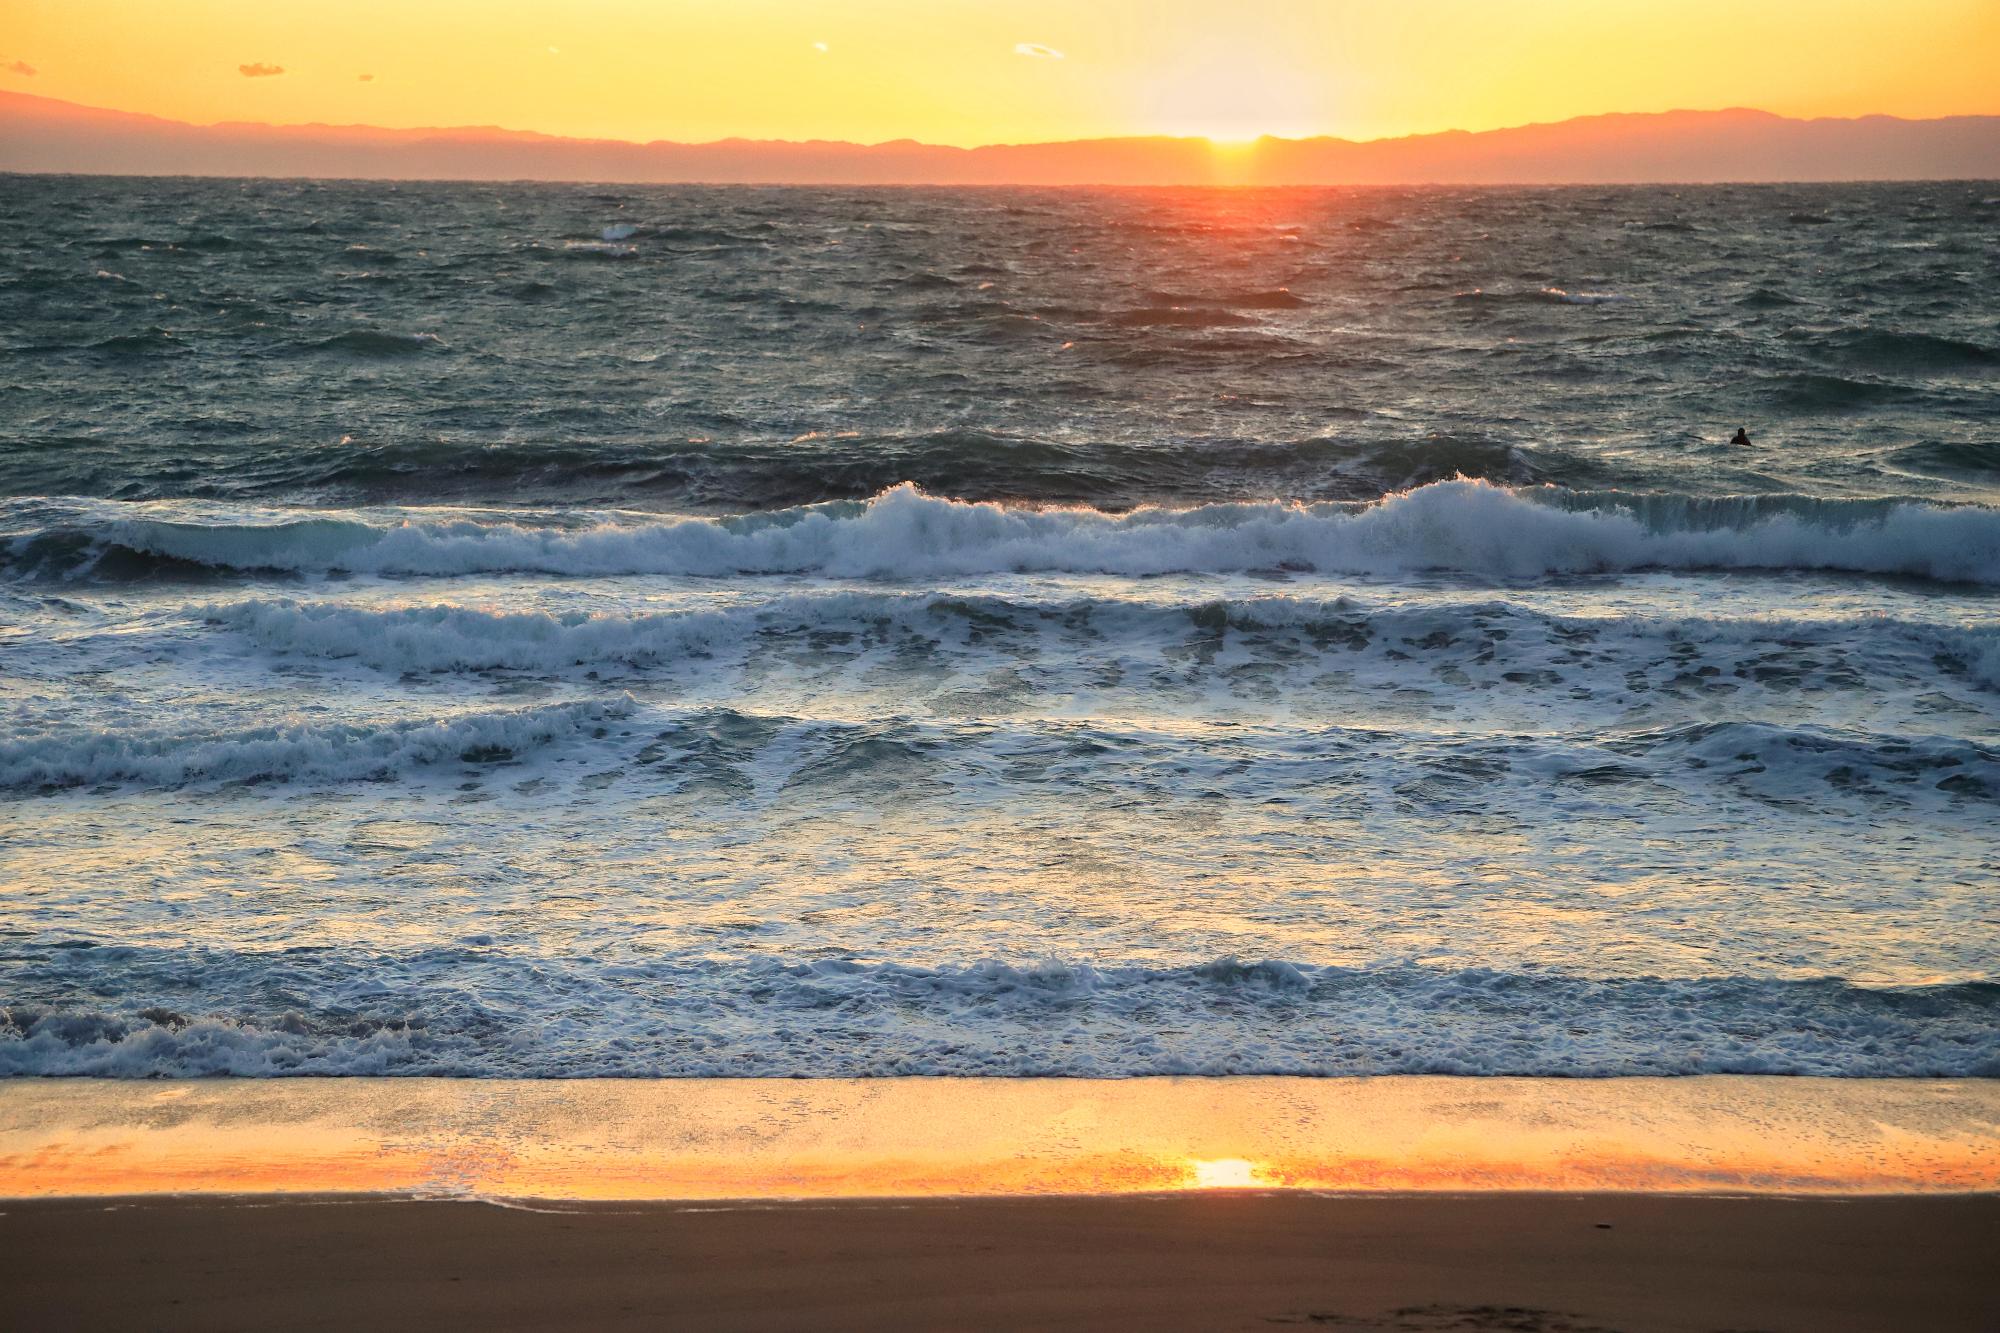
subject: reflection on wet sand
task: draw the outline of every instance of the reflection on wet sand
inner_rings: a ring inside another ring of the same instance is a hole
[[[1593,1081],[1418,1078],[1359,1079],[486,1081],[394,1079],[141,1083],[64,1080],[0,1084],[0,1196],[190,1192],[393,1192],[423,1195],[601,1199],[801,1198],[1132,1193],[1242,1188],[1348,1191],[1948,1192],[2000,1189],[2000,1085],[1975,1081],[1863,1081],[1732,1077]]]

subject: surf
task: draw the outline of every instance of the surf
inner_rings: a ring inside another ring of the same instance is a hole
[[[268,513],[261,522],[133,519],[110,507],[86,507],[76,521],[19,533],[8,541],[7,565],[15,570],[45,565],[52,548],[83,549],[65,572],[82,575],[112,551],[223,570],[433,576],[523,573],[570,576],[665,575],[708,577],[791,574],[886,579],[1045,571],[1128,576],[1278,570],[1381,576],[1436,571],[1518,580],[1636,571],[1818,570],[1906,576],[1943,582],[2000,584],[2000,509],[1901,501],[1868,506],[1804,497],[1751,501],[1748,517],[1720,512],[1719,501],[1573,494],[1556,488],[1508,489],[1479,480],[1427,484],[1374,502],[1342,505],[1247,503],[1109,513],[1083,508],[1034,508],[938,499],[904,483],[861,503],[835,503],[733,519],[622,519],[546,526],[494,516],[433,518],[416,511],[376,517]]]

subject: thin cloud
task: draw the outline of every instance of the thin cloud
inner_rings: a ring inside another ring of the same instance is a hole
[[[1064,53],[1051,47],[1038,43],[1022,42],[1016,44],[1013,49],[1015,54],[1036,59],[1061,60],[1065,58]]]
[[[830,47],[829,43],[822,41],[812,42],[812,49],[821,54],[826,54],[830,51]]]
[[[286,71],[283,66],[261,63],[239,64],[238,69],[240,74],[247,78],[263,78],[283,75]]]
[[[34,77],[38,72],[36,68],[23,60],[15,60],[4,67],[6,72],[25,77]]]

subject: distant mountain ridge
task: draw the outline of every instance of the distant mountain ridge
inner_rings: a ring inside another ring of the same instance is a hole
[[[1911,120],[1886,116],[1801,120],[1748,109],[1607,114],[1492,131],[1458,131],[1365,141],[1334,138],[1273,139],[1223,148],[1199,138],[1139,137],[961,148],[902,140],[870,145],[833,141],[634,142],[569,138],[488,126],[418,129],[228,122],[202,126],[13,92],[0,92],[0,171],[345,178],[590,181],[631,183],[1287,185],[1292,184],[1514,184],[1963,179],[2000,177],[2000,115]]]

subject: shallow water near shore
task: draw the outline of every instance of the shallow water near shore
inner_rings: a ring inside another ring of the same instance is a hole
[[[826,191],[18,180],[0,204],[0,385],[14,409],[0,432],[0,1075],[738,1076],[1306,1074],[1993,1076],[2000,1073],[2000,852],[2000,352],[1990,186],[1378,191]]]
[[[1822,1196],[1990,1194],[2000,1187],[2000,1085],[1986,1081],[1739,1078],[1580,1080],[1405,1077],[1347,1079],[828,1079],[508,1080],[408,1079],[128,1081],[22,1080],[0,1085],[0,1198],[117,1195],[368,1195],[496,1201],[752,1200],[1156,1194],[1212,1190],[1302,1191],[1338,1194],[1544,1192]]]

